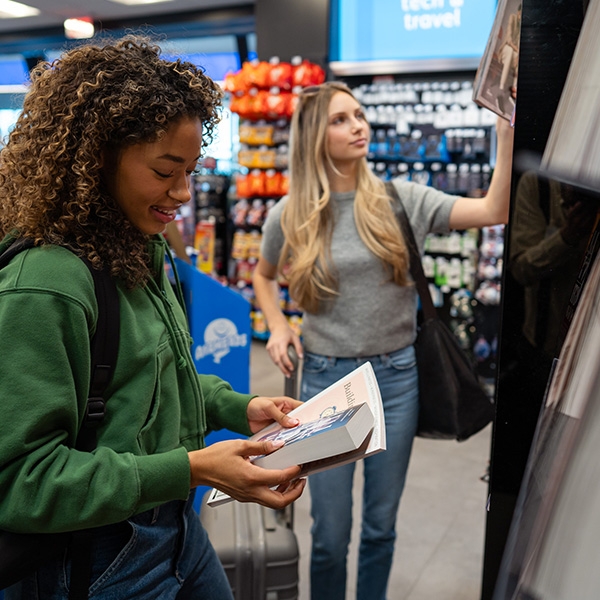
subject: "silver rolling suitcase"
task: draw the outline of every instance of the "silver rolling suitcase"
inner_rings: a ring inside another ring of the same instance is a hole
[[[236,600],[294,600],[298,598],[298,568],[299,552],[296,536],[289,521],[290,511],[275,511],[256,504],[233,501],[216,507],[203,506],[200,512],[200,518],[219,557],[224,568]]]
[[[234,501],[214,507],[205,506],[209,493],[204,498],[200,513],[200,519],[224,568],[236,600],[296,600],[298,596],[298,572],[299,550],[296,536],[293,530],[293,506],[277,511],[251,503],[241,503]],[[284,395],[297,397],[297,371],[298,359],[294,350],[290,347],[290,356],[296,367],[294,375],[285,381]]]

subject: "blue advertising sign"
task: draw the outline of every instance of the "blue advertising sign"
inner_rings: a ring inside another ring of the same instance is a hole
[[[199,373],[216,375],[229,382],[235,391],[249,394],[250,380],[250,359],[251,337],[250,304],[244,297],[179,259],[175,259],[177,271],[182,284],[192,339],[192,356]]]

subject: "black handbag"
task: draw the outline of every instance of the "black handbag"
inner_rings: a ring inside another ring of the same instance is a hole
[[[87,599],[91,566],[91,530],[57,533],[23,534],[0,530],[0,590],[10,587],[53,559],[63,555],[70,546],[72,563],[69,600]],[[84,260],[94,278],[94,286],[98,307],[98,320],[95,333],[91,340],[91,378],[86,414],[76,442],[76,448],[90,452],[96,447],[96,428],[104,416],[105,408],[104,392],[112,376],[117,359],[120,329],[119,324],[119,301],[115,284],[107,272],[93,269],[88,261]],[[18,239],[0,257],[0,268],[4,267],[17,253],[34,245],[30,240]]]
[[[398,219],[409,251],[411,275],[415,283],[421,302],[423,318],[418,328],[415,345],[419,384],[419,418],[417,435],[424,438],[465,440],[481,430],[493,420],[495,412],[493,401],[482,388],[473,364],[458,342],[456,337],[439,317],[432,301],[427,281],[424,274],[420,256],[410,224],[394,186],[388,184],[388,194],[397,200],[400,209]]]

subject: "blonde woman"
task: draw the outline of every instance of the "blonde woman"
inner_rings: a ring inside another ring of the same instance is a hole
[[[381,389],[386,419],[387,451],[364,460],[364,501],[358,570],[357,597],[361,600],[384,599],[393,556],[396,515],[406,475],[418,414],[417,368],[413,344],[416,334],[417,296],[408,271],[408,254],[396,217],[398,207],[388,196],[383,183],[370,172],[366,159],[371,132],[363,110],[347,86],[335,81],[303,91],[291,124],[291,177],[289,194],[272,209],[264,226],[261,254],[254,276],[255,294],[272,333],[266,346],[271,358],[287,377],[293,368],[286,351],[291,343],[303,358],[301,400],[308,399],[367,360],[373,364]],[[507,121],[498,120],[498,162],[488,194],[482,199],[455,197],[415,183],[394,181],[421,250],[427,233],[504,223],[508,219],[512,152],[512,130]],[[354,464],[309,477],[312,505],[311,599],[345,600],[347,550],[350,542]],[[287,323],[278,301],[278,274],[286,277],[291,295],[304,310],[303,344]]]

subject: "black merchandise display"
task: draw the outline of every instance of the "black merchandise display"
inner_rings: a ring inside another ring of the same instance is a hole
[[[580,463],[575,446],[582,449],[584,436],[576,443],[574,413],[563,412],[563,398],[557,398],[553,407],[548,408],[545,403],[556,395],[553,365],[565,350],[562,371],[575,372],[577,361],[568,360],[569,346],[565,343],[597,249],[597,234],[581,235],[580,254],[560,263],[550,264],[552,255],[547,251],[537,254],[549,260],[545,274],[529,267],[529,278],[523,278],[524,270],[515,270],[516,257],[524,255],[519,246],[530,237],[530,254],[536,254],[535,244],[548,243],[560,232],[556,224],[568,219],[569,195],[566,202],[550,203],[549,218],[540,202],[547,194],[537,185],[537,208],[532,195],[518,194],[520,185],[530,172],[536,173],[550,133],[578,39],[587,2],[525,0],[523,4],[517,106],[515,121],[515,152],[511,214],[506,242],[507,267],[503,277],[503,297],[497,394],[497,414],[494,426],[481,600],[504,600],[509,598],[586,597],[585,592],[560,594],[561,574],[569,571],[574,555],[569,546],[570,541],[577,546],[581,531],[577,530],[577,517],[586,513],[571,503],[572,520],[561,538],[551,515],[560,513],[567,489],[560,490],[578,472],[567,465]],[[537,336],[533,320],[542,318],[548,309],[563,314],[551,335]],[[584,190],[575,186],[571,191],[580,203],[597,202],[598,190]],[[589,574],[597,573],[596,553],[590,551],[578,567]],[[549,567],[547,549],[558,541],[561,569]],[[529,202],[530,207],[526,212],[532,219],[527,232],[519,233],[522,205]],[[555,259],[570,255],[579,248],[563,242],[564,252],[555,252]],[[547,596],[544,589],[549,576],[554,581],[553,590],[559,595]],[[550,189],[560,186],[563,199],[564,183],[556,178],[547,182]],[[548,224],[547,230],[540,235],[534,225],[536,221]],[[588,396],[581,387],[577,397],[582,403]],[[595,482],[594,473],[587,468],[586,481]],[[583,348],[581,337],[570,347]],[[586,529],[593,532],[593,521],[587,521]],[[579,378],[578,384],[586,386],[585,379]],[[580,328],[584,338],[587,325]],[[562,296],[560,307],[554,301]],[[578,500],[586,500],[586,491]],[[537,569],[545,563],[545,572]],[[591,455],[596,462],[597,450]],[[560,361],[554,373],[561,370]],[[572,493],[578,488],[568,486]]]

